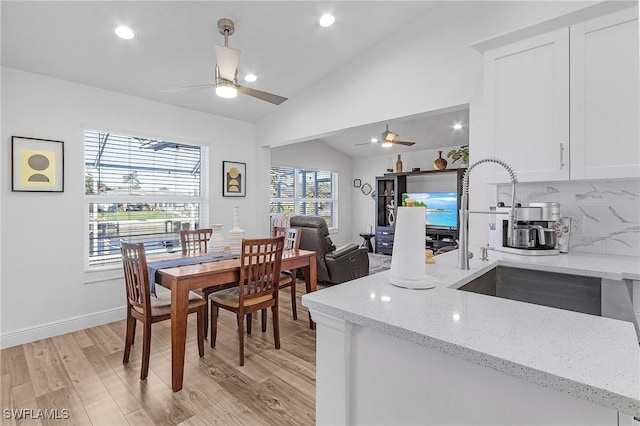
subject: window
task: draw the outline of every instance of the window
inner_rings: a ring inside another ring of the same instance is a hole
[[[144,242],[147,254],[172,252],[180,249],[180,229],[197,229],[200,223],[204,223],[206,200],[203,195],[201,172],[204,147],[193,145],[87,130],[85,134],[85,208],[88,225],[88,236],[86,242],[87,266],[105,266],[119,264],[121,260],[119,245],[120,238],[131,242]]]
[[[272,166],[270,172],[270,188],[271,192],[270,209],[271,213],[292,212],[301,215],[323,216],[326,220],[329,228],[337,228],[337,207],[338,203],[337,186],[338,174],[328,171],[320,171],[278,166]]]

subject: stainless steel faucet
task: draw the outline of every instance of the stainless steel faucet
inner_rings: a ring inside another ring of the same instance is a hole
[[[484,163],[494,163],[503,166],[509,174],[512,183],[511,206],[510,211],[507,213],[508,219],[507,240],[509,244],[513,244],[514,227],[517,221],[515,206],[515,199],[517,179],[515,172],[509,164],[502,160],[495,158],[484,158],[470,165],[465,173],[463,177],[460,216],[460,232],[459,239],[460,243],[459,252],[459,268],[465,270],[469,270],[468,229],[468,217],[470,213],[479,214],[500,214],[495,211],[468,211],[469,175],[473,168]]]

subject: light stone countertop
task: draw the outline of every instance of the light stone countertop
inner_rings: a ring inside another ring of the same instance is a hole
[[[473,250],[475,257],[471,259],[469,272],[457,268],[457,250],[435,257],[438,264],[437,287],[429,290],[411,290],[395,287],[389,283],[389,270],[302,296],[302,304],[310,309],[457,357],[640,418],[640,347],[633,323],[456,290],[461,286],[498,265],[619,280],[626,279],[640,280],[640,258],[634,257],[585,254],[562,254],[558,256],[522,256],[490,251],[488,261],[480,261],[478,250]]]

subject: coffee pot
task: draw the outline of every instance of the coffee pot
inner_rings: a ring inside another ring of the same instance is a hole
[[[496,250],[528,255],[558,255],[556,233],[553,225],[560,216],[560,205],[556,202],[550,203],[531,203],[527,208],[517,203],[515,208],[516,220],[513,230],[513,238],[507,239],[509,222],[502,217],[511,209],[500,202],[497,207],[489,208],[499,214],[490,216],[489,231],[489,242]]]

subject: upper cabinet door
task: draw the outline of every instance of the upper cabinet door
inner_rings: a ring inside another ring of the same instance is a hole
[[[484,61],[485,102],[489,124],[490,143],[494,145],[495,157],[507,161],[514,168],[519,181],[569,180],[569,29],[565,28],[490,51],[485,54]],[[506,173],[496,168],[495,182],[509,181]]]
[[[640,177],[640,141],[639,76],[638,7],[633,7],[571,27],[571,179],[620,178]]]

